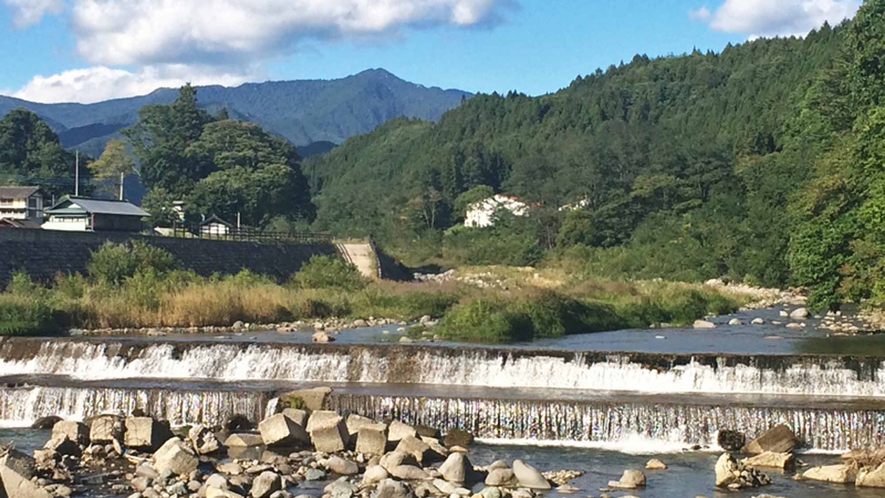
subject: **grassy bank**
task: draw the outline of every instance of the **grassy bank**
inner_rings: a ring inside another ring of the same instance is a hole
[[[107,246],[95,254],[88,275],[61,275],[49,286],[34,285],[25,274],[17,274],[0,298],[0,335],[48,334],[67,327],[93,329],[116,328],[229,326],[235,322],[272,323],[333,318],[385,317],[409,321],[425,315],[442,318],[434,333],[445,339],[479,342],[499,343],[588,332],[647,326],[663,323],[684,324],[706,315],[729,312],[747,299],[697,285],[661,282],[609,282],[563,278],[559,269],[538,270],[501,267],[460,269],[457,279],[418,283],[370,282],[359,276],[353,267],[333,258],[316,257],[283,285],[247,271],[231,276],[202,277],[177,268],[173,259],[153,248],[134,246]]]

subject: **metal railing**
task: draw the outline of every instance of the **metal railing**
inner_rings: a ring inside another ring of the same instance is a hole
[[[322,233],[302,232],[279,232],[265,231],[249,228],[229,228],[225,230],[209,229],[205,227],[198,227],[192,230],[182,227],[177,227],[170,230],[168,237],[187,238],[210,240],[269,243],[329,243],[332,239],[331,235]]]

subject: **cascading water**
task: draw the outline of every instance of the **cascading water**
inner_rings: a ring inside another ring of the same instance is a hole
[[[599,353],[482,349],[350,346],[335,347],[227,344],[142,343],[71,341],[47,341],[24,352],[16,352],[17,345],[30,344],[24,340],[8,340],[0,344],[0,376],[25,375],[63,375],[86,380],[142,378],[240,380],[266,380],[317,382],[381,383],[568,389],[620,390],[653,393],[751,393],[797,395],[885,397],[885,368],[880,360],[833,357],[789,356],[776,357]]]
[[[178,391],[161,389],[46,387],[35,387],[0,388],[0,426],[15,427],[26,427],[42,417],[57,416],[70,420],[83,420],[101,414],[127,415],[138,409],[151,416],[168,421],[175,426],[188,425],[200,423],[212,426],[222,425],[227,418],[235,414],[243,415],[252,420],[261,420],[271,395],[263,392],[205,391]]]

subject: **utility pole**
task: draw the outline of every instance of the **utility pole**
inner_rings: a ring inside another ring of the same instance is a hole
[[[75,197],[79,195],[79,152],[78,149],[75,153]]]
[[[124,200],[124,173],[120,171],[120,183],[119,200],[122,201]]]

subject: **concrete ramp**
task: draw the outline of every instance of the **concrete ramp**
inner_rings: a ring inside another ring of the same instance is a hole
[[[364,277],[372,279],[377,279],[381,278],[379,259],[374,246],[371,241],[359,242],[348,241],[335,244],[344,259],[355,266]]]

